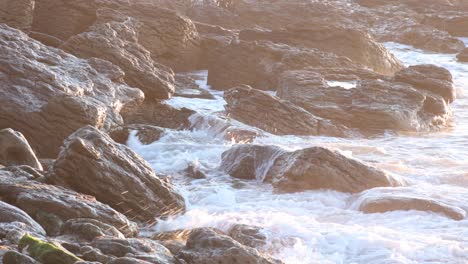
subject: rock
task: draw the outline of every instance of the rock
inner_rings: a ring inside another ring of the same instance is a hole
[[[302,69],[309,66],[318,67],[332,67],[355,68],[359,67],[347,58],[314,49],[299,48],[267,41],[258,41],[254,42],[240,41],[234,41],[226,46],[222,46],[215,50],[211,50],[211,56],[206,59],[211,62],[208,68],[209,71],[208,82],[214,89],[222,90],[226,90],[243,84],[252,86],[254,88],[264,90],[277,90],[278,78],[281,73],[287,70]]]
[[[222,160],[220,168],[225,172],[231,176],[240,179],[253,180],[257,179],[263,181],[271,166],[276,158],[286,152],[281,148],[272,146],[252,145],[248,147],[242,145],[238,145],[222,153]]]
[[[185,210],[185,205],[182,197],[166,179],[162,179],[157,176],[148,163],[126,146],[116,143],[107,135],[93,127],[88,126],[77,131],[66,140],[57,160],[54,165],[53,170],[48,179],[51,183],[68,187],[79,192],[95,196],[97,200],[110,205],[115,209],[130,217],[143,221],[154,221],[154,217],[177,214]]]
[[[88,218],[95,219],[115,227],[124,234],[130,236],[134,235],[137,231],[135,223],[131,222],[123,215],[114,210],[109,206],[96,201],[94,197],[80,194],[63,188],[45,184],[25,179],[19,176],[19,178],[13,173],[5,171],[0,171],[0,195],[4,201],[21,209],[37,220],[38,215],[43,214],[55,215],[63,221],[76,218]]]
[[[192,162],[192,163],[188,165],[188,166],[184,171],[187,176],[194,179],[203,179],[207,178],[205,174],[200,170],[200,166],[198,162]]]
[[[163,246],[155,241],[147,239],[138,239],[134,238],[130,239],[121,239],[105,237],[95,239],[92,243],[92,246],[98,249],[103,253],[107,255],[111,255],[119,258],[128,257],[138,259],[152,263],[176,263],[174,258],[168,249]],[[126,261],[121,263],[127,263]]]
[[[62,229],[62,234],[67,235],[74,237],[78,237],[85,240],[90,241],[98,237],[105,236],[115,237],[121,239],[125,238],[123,234],[114,227],[94,219],[79,218],[77,219],[71,219],[67,221],[64,225]]]
[[[137,124],[129,125],[118,127],[113,129],[109,132],[109,136],[116,142],[122,144],[126,144],[132,131],[135,131],[137,137],[140,142],[146,145],[150,144],[160,139],[164,134],[166,130],[162,128],[154,126],[149,125]]]
[[[422,25],[416,25],[405,28],[396,34],[395,41],[400,43],[410,45],[420,49],[426,50],[439,53],[457,53],[464,49],[465,46],[463,42],[457,38],[451,37],[448,33],[434,29],[434,28]]]
[[[80,252],[83,259],[89,261],[95,261],[99,263],[107,263],[112,260],[116,258],[116,257],[103,254],[101,253],[99,249],[96,249],[90,246],[84,246],[80,248]]]
[[[177,72],[185,72],[197,69],[201,50],[199,36],[195,26],[190,19],[181,15],[175,11],[162,8],[156,3],[149,1],[133,1],[122,4],[115,4],[110,1],[110,5],[102,5],[110,8],[102,8],[97,11],[98,22],[106,22],[120,19],[127,16],[132,17],[142,24],[138,31],[139,43],[149,51],[154,60],[167,66],[173,69]]]
[[[146,124],[164,128],[179,129],[189,128],[191,124],[189,119],[195,112],[192,110],[186,108],[178,109],[171,106],[163,102],[145,102],[137,108],[121,113],[125,121],[125,124]]]
[[[60,50],[46,46],[29,38],[26,34],[0,24],[0,55],[3,59],[0,65],[0,85],[5,88],[0,90],[0,129],[9,127],[22,132],[40,157],[54,158],[64,139],[77,129],[86,125],[93,125],[99,128],[107,129],[113,126],[122,124],[122,119],[119,113],[122,107],[139,103],[143,100],[144,96],[140,90],[129,87],[121,82],[124,74],[119,68],[106,61],[93,58],[88,60],[79,59]]]
[[[39,239],[35,237],[29,235],[25,235],[20,241],[18,246],[20,250],[26,249],[25,250],[30,253],[28,254],[33,258],[40,262],[45,263],[54,263],[69,264],[73,264],[78,261],[81,261],[81,259],[65,249],[56,245]]]
[[[43,211],[39,211],[35,216],[35,218],[44,228],[49,236],[56,236],[60,235],[61,230],[64,223],[64,221],[58,216],[52,213],[45,212]]]
[[[364,192],[357,197],[357,204],[359,205],[358,209],[365,213],[381,213],[400,210],[414,210],[431,212],[444,215],[455,220],[461,220],[465,219],[468,213],[464,209],[445,201],[432,198],[407,189],[397,188],[378,188]]]
[[[7,166],[28,165],[34,168],[39,170],[43,170],[43,168],[29,144],[27,140],[20,132],[9,129],[0,130],[0,163]]]
[[[110,261],[108,264],[149,264],[152,262],[149,262],[142,260],[134,258],[124,257],[122,258],[118,258]]]
[[[313,48],[350,58],[352,61],[362,65],[363,67],[372,69],[377,72],[386,75],[392,75],[403,68],[403,64],[381,44],[376,42],[368,33],[353,29],[328,26],[316,26],[312,28],[303,29],[299,28],[291,28],[280,30],[269,31],[261,30],[244,30],[240,32],[239,38],[242,40],[251,41],[268,40],[279,43],[284,43],[293,46],[299,46],[307,48]]]
[[[0,23],[4,23],[10,26],[21,30],[26,31],[30,30],[33,20],[33,15],[35,0],[2,0],[0,3]]]
[[[430,15],[425,17],[422,23],[430,25],[435,27],[441,30],[446,31],[452,35],[458,37],[468,37],[468,15],[463,11],[458,15],[438,16]],[[467,9],[468,11],[468,5],[466,4]]]
[[[298,192],[307,190],[324,189],[330,189],[342,192],[355,193],[376,187],[397,186],[403,185],[404,181],[375,168],[367,165],[357,160],[345,156],[336,151],[320,147],[313,147],[291,152],[285,151],[277,147],[269,146],[243,145],[238,145],[222,154],[222,159],[221,168],[232,176],[247,179],[258,179],[263,181],[271,182],[275,188],[283,192]]]
[[[201,88],[197,83],[199,77],[194,74],[186,73],[180,73],[176,75],[176,89],[175,96],[189,98],[212,99],[214,99],[214,97],[211,93],[206,90]]]
[[[154,62],[149,51],[138,43],[138,27],[140,26],[136,20],[132,18],[128,18],[121,22],[115,22],[115,21],[93,25],[85,32],[70,38],[61,46],[62,49],[75,55],[82,58],[89,58],[94,57],[107,60],[120,67],[125,73],[125,80],[130,86],[140,88],[145,94],[146,100],[166,99],[170,98],[174,92],[174,76],[172,70],[163,65]]]
[[[58,48],[65,42],[60,39],[53,36],[49,35],[39,32],[32,31],[27,35],[32,38],[44,44],[44,45],[53,47]]]
[[[34,220],[26,213],[18,208],[8,204],[0,201],[0,225],[14,222],[25,223],[26,227],[25,231],[40,235],[45,235],[46,233],[44,229]]]
[[[39,262],[38,262],[32,258],[24,254],[14,251],[7,251],[3,256],[3,264],[39,264]]]
[[[456,96],[456,91],[453,85],[452,75],[447,69],[429,64],[424,65],[419,65],[411,66],[400,71],[395,75],[394,80],[398,82],[402,82],[407,83],[413,86],[414,88],[423,90],[428,91],[443,97],[447,103],[451,103],[455,100]]]
[[[244,246],[230,237],[220,234],[213,230],[208,228],[201,228],[193,230],[189,237],[185,248],[180,251],[177,257],[182,259],[191,264],[223,264],[246,263],[270,264],[271,263],[283,263],[275,259],[271,259],[261,254],[255,249]]]
[[[461,52],[457,55],[457,57],[458,61],[463,62],[468,62],[468,48],[466,48]]]
[[[357,128],[362,132],[376,134],[388,129],[400,131],[427,131],[441,128],[445,126],[451,115],[451,109],[440,95],[427,91],[441,91],[446,95],[450,93],[449,84],[445,70],[435,70],[440,76],[433,78],[428,76],[428,82],[420,81],[417,87],[390,79],[370,77],[371,78],[358,81],[355,88],[331,87],[324,81],[322,76],[313,69],[298,71],[288,71],[281,76],[280,87],[277,93],[280,98],[289,101],[322,118],[330,120],[336,124],[340,124],[352,128]],[[406,78],[411,83],[415,83],[423,74],[417,71],[417,66],[412,72],[414,79]],[[402,70],[402,73],[411,72],[411,70]],[[438,79],[441,75],[443,79]],[[441,87],[436,86],[441,83]]]
[[[248,86],[241,86],[225,91],[224,98],[227,103],[225,106],[226,110],[230,117],[273,134],[282,135],[317,135],[344,136],[347,132],[347,128],[343,126],[338,126],[333,124],[329,121],[316,116],[289,102],[281,99],[266,92],[254,89]]]
[[[240,224],[236,224],[229,231],[229,236],[243,245],[254,248],[259,248],[265,246],[267,238],[262,232],[263,231],[261,227],[252,226]]]

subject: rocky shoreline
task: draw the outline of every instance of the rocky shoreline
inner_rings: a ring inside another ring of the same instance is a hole
[[[391,41],[406,44],[428,51],[458,54],[459,61],[468,61],[467,48],[457,37],[468,37],[468,4],[464,1],[408,0],[390,1],[368,0],[291,1],[281,0],[130,0],[59,0],[0,0],[0,258],[5,264],[24,263],[81,263],[138,264],[283,263],[261,249],[267,239],[260,227],[237,224],[227,232],[211,228],[201,228],[143,235],[141,230],[171,216],[184,214],[187,203],[168,175],[159,175],[145,160],[124,144],[132,133],[145,145],[156,141],[168,131],[191,130],[198,113],[187,108],[177,109],[164,102],[172,97],[213,99],[213,94],[200,88],[195,77],[186,72],[208,69],[208,85],[223,92],[225,102],[224,120],[212,120],[221,124],[226,140],[242,143],[223,153],[219,171],[243,180],[257,180],[271,184],[276,192],[287,193],[326,189],[356,195],[356,209],[367,214],[398,210],[416,210],[434,212],[458,221],[467,218],[468,210],[444,200],[435,200],[411,189],[407,180],[328,148],[314,147],[293,151],[270,145],[249,144],[263,134],[362,138],[402,132],[420,133],[437,131],[449,127],[452,115],[451,104],[457,99],[452,76],[446,68],[428,64],[406,67],[380,42]],[[187,178],[201,179],[206,175],[193,163],[185,171]],[[336,82],[347,83],[352,87],[336,86]],[[256,129],[238,126],[239,121]]]

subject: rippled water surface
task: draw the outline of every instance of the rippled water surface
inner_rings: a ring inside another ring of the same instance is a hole
[[[234,224],[240,223],[263,226],[268,239],[268,245],[262,250],[289,264],[298,263],[468,263],[468,219],[456,221],[435,213],[415,211],[398,211],[379,214],[363,214],[356,209],[359,203],[353,195],[326,190],[322,190],[291,194],[274,194],[270,185],[254,181],[243,181],[231,178],[218,170],[222,153],[233,145],[229,140],[225,140],[221,125],[213,126],[211,121],[219,116],[224,104],[221,92],[212,91],[217,100],[174,98],[167,103],[177,107],[188,107],[196,110],[200,115],[192,117],[195,131],[180,131],[168,133],[159,141],[145,146],[132,136],[127,144],[148,161],[157,172],[172,175],[177,186],[187,199],[188,209],[185,214],[159,223],[155,228],[158,232],[199,227],[216,227],[226,231]],[[445,67],[453,73],[459,99],[452,105],[454,114],[452,127],[442,132],[422,134],[387,135],[371,139],[345,139],[325,137],[267,136],[256,139],[255,143],[277,145],[287,149],[297,149],[318,145],[339,149],[344,153],[403,177],[408,180],[411,190],[468,210],[468,100],[465,92],[468,88],[468,64],[457,63],[455,55],[429,54],[397,43],[386,43],[387,47],[407,65],[431,63]],[[198,162],[209,178],[200,180],[190,180],[180,174],[192,162]],[[206,72],[199,72],[199,84],[206,89]]]

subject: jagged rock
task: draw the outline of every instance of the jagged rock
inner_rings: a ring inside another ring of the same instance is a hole
[[[39,262],[38,262],[32,258],[24,254],[14,251],[7,251],[3,256],[3,264],[39,264]]]
[[[33,234],[45,235],[46,233],[44,229],[34,220],[27,214],[23,211],[9,204],[0,201],[0,225],[16,222],[23,223],[26,225],[25,231],[35,233]]]
[[[266,239],[267,239],[266,235],[262,233],[262,228],[260,227],[245,225],[241,224],[237,224],[232,227],[229,231],[229,236],[240,243],[246,246],[254,248],[259,248],[266,245]]]
[[[281,99],[266,92],[254,89],[248,86],[241,86],[225,91],[224,98],[227,103],[225,107],[230,117],[268,132],[279,135],[318,135],[345,136],[347,133],[347,128],[343,126],[335,125],[329,121],[316,116],[297,106],[287,101]]]
[[[435,27],[441,30],[449,32],[452,35],[458,37],[468,37],[468,15],[462,11],[459,15],[437,16],[430,15],[425,17],[422,23],[430,25]],[[468,3],[465,3],[466,11],[468,11]],[[457,8],[461,7],[461,4],[457,4]]]
[[[221,168],[233,177],[248,179],[257,179],[271,182],[276,189],[285,192],[295,192],[318,189],[331,189],[343,192],[355,193],[376,187],[397,186],[403,185],[404,181],[375,168],[367,165],[357,160],[345,156],[336,151],[320,147],[314,147],[291,152],[285,151],[277,147],[269,146],[243,145],[238,145],[223,153]]]
[[[284,43],[293,46],[301,46],[307,48],[314,48],[346,57],[366,68],[370,68],[379,73],[387,75],[392,75],[403,68],[403,64],[381,44],[376,42],[368,33],[353,29],[328,26],[320,26],[318,27],[303,29],[292,28],[288,29],[271,31],[259,30],[244,30],[240,32],[239,38],[242,40],[251,41],[268,40],[279,43]]]
[[[78,261],[81,261],[81,259],[65,249],[55,244],[50,243],[29,235],[25,235],[20,241],[18,247],[21,251],[24,249],[29,253],[31,257],[43,263],[54,263],[69,264],[73,264]]]
[[[91,246],[84,246],[80,248],[80,254],[84,260],[89,261],[95,261],[99,263],[107,263],[112,260],[116,258],[116,257],[103,254],[99,249],[96,249]]]
[[[244,246],[230,237],[225,235],[220,234],[213,230],[208,228],[200,228],[192,231],[187,241],[186,247],[184,248],[178,253],[177,258],[182,259],[191,264],[226,264],[245,263],[268,264],[274,263],[279,264],[283,262],[270,258],[261,254],[255,249]]]
[[[176,263],[174,258],[168,249],[163,246],[157,242],[152,240],[139,238],[139,239],[134,238],[130,239],[121,239],[106,237],[96,238],[92,243],[92,246],[100,250],[103,254],[110,255],[120,258],[126,257],[130,257],[138,259],[152,263]]]
[[[114,227],[112,226],[94,219],[79,218],[77,219],[71,219],[66,222],[63,227],[61,233],[64,235],[69,235],[73,237],[78,237],[85,240],[90,241],[98,237],[105,236],[115,237],[121,239],[125,238],[123,234]]]
[[[124,258],[118,258],[110,261],[108,264],[150,264],[153,262],[150,262],[139,259],[127,257],[122,257]]]
[[[60,39],[50,35],[48,35],[44,33],[31,31],[31,32],[28,33],[29,37],[30,37],[44,44],[45,45],[53,47],[58,48],[62,45],[63,45],[64,41]]]
[[[463,220],[467,216],[468,212],[456,205],[451,204],[443,199],[439,200],[419,193],[413,190],[401,188],[378,188],[361,193],[357,198],[358,209],[365,213],[381,213],[400,210],[413,210],[433,212],[444,215],[455,220]]]
[[[70,38],[61,46],[62,49],[75,55],[82,58],[86,58],[95,57],[107,60],[120,67],[125,73],[125,81],[130,85],[141,89],[145,94],[145,98],[150,100],[170,98],[174,92],[174,76],[172,70],[163,65],[154,62],[149,51],[139,44],[137,35],[139,24],[134,18],[128,18],[121,22],[112,22],[97,24],[91,27],[85,32]]]
[[[466,48],[461,52],[457,55],[457,57],[458,61],[463,62],[468,62],[468,48]]]
[[[26,34],[5,25],[0,25],[0,85],[4,88],[0,89],[0,129],[9,127],[22,132],[40,157],[55,157],[63,140],[75,130],[86,125],[93,125],[99,128],[109,128],[123,123],[119,112],[122,107],[132,104],[138,104],[143,100],[144,96],[140,90],[129,87],[121,82],[124,73],[117,67],[106,61],[94,58],[87,60],[79,59],[60,50],[46,46],[29,38]]]
[[[205,174],[201,170],[198,162],[191,162],[184,171],[187,176],[194,179],[203,179],[207,178]]]
[[[11,27],[26,31],[30,30],[33,20],[33,15],[35,0],[2,0],[0,3],[0,23],[5,23]]]
[[[415,25],[400,30],[393,39],[400,43],[409,45],[425,50],[442,53],[457,53],[464,49],[465,45],[460,39],[452,37],[446,32],[434,29],[434,28],[422,25]]]
[[[34,168],[39,170],[43,170],[43,168],[29,144],[27,140],[20,132],[9,129],[0,130],[0,163],[7,166],[28,165]]]
[[[198,76],[194,74],[188,73],[180,73],[176,75],[176,91],[174,95],[180,97],[193,98],[210,99],[214,99],[214,97],[211,93],[206,90],[202,89],[197,83]]]
[[[287,70],[300,69],[311,66],[318,67],[331,67],[354,68],[359,67],[349,59],[314,49],[299,48],[267,41],[246,42],[246,41],[233,42],[229,45],[223,46],[211,52],[211,58],[206,58],[213,63],[208,66],[209,73],[208,80],[208,84],[212,85],[214,89],[225,90],[232,88],[239,85],[250,85],[254,88],[264,90],[277,90],[278,78],[281,73]]]
[[[110,205],[117,210],[130,217],[145,221],[154,221],[155,217],[180,213],[185,209],[184,201],[181,195],[175,191],[171,183],[164,179],[159,178],[151,168],[149,164],[126,146],[116,143],[107,135],[93,127],[88,126],[77,131],[66,140],[52,171],[48,178],[50,182],[71,188],[79,192],[95,196],[97,200]]]
[[[435,91],[447,98],[451,98],[450,94],[453,90],[445,70],[437,67],[418,66],[418,67],[406,69],[397,74],[397,79],[408,83],[399,82],[389,79],[371,77],[358,82],[355,88],[349,89],[338,87],[331,87],[326,83],[321,75],[314,70],[290,71],[281,75],[280,88],[276,94],[281,98],[287,100],[318,116],[348,127],[357,128],[364,132],[379,133],[386,129],[406,131],[425,131],[444,127],[451,115],[451,109],[440,95],[428,91]],[[419,69],[433,69],[434,75],[422,73]]]
[[[0,171],[0,195],[4,201],[21,209],[36,219],[39,214],[44,214],[55,215],[63,221],[76,218],[91,218],[115,227],[124,234],[130,236],[134,235],[137,231],[135,223],[131,222],[123,215],[106,205],[96,201],[94,197],[81,194],[59,187],[45,184],[23,178],[7,171]]]
[[[164,128],[179,129],[189,128],[191,124],[189,119],[195,112],[192,110],[186,108],[178,109],[171,106],[163,102],[146,102],[146,101],[136,108],[125,111],[122,114],[126,124],[146,124]]]
[[[144,144],[150,144],[158,140],[162,137],[166,130],[162,128],[154,126],[149,125],[137,124],[128,125],[119,127],[113,129],[109,132],[109,136],[116,142],[122,144],[126,144],[132,131],[135,131],[135,134],[139,141]]]

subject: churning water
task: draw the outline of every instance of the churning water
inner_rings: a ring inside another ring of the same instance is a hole
[[[321,190],[290,194],[275,194],[270,185],[257,181],[245,181],[232,178],[218,170],[222,153],[230,148],[233,143],[225,139],[224,130],[227,121],[222,116],[224,102],[221,92],[210,90],[215,96],[215,100],[200,99],[174,98],[167,102],[176,107],[188,107],[200,113],[192,117],[193,131],[182,131],[168,132],[162,139],[149,145],[142,145],[133,135],[127,144],[148,161],[158,173],[173,175],[173,181],[186,198],[188,208],[186,214],[162,221],[155,227],[156,231],[167,231],[200,227],[215,227],[226,231],[234,224],[241,223],[263,227],[269,243],[261,250],[289,264],[306,263],[468,263],[468,219],[457,221],[431,212],[411,211],[398,211],[376,214],[365,214],[357,210],[360,201],[355,195],[326,190]],[[337,149],[346,154],[405,178],[410,184],[400,190],[432,198],[468,210],[468,96],[468,64],[457,63],[455,55],[425,53],[405,45],[387,42],[386,47],[407,65],[431,63],[445,67],[452,72],[459,97],[453,105],[454,116],[452,126],[445,131],[420,134],[390,134],[370,139],[346,139],[326,137],[275,136],[267,134],[255,140],[257,144],[277,145],[290,150],[319,145]],[[207,179],[195,180],[182,176],[182,172],[190,163],[197,163],[207,175]],[[206,72],[197,72],[200,78],[199,85],[206,90]],[[371,190],[367,195],[375,195],[386,190],[382,188]],[[239,126],[246,126],[235,122]]]

